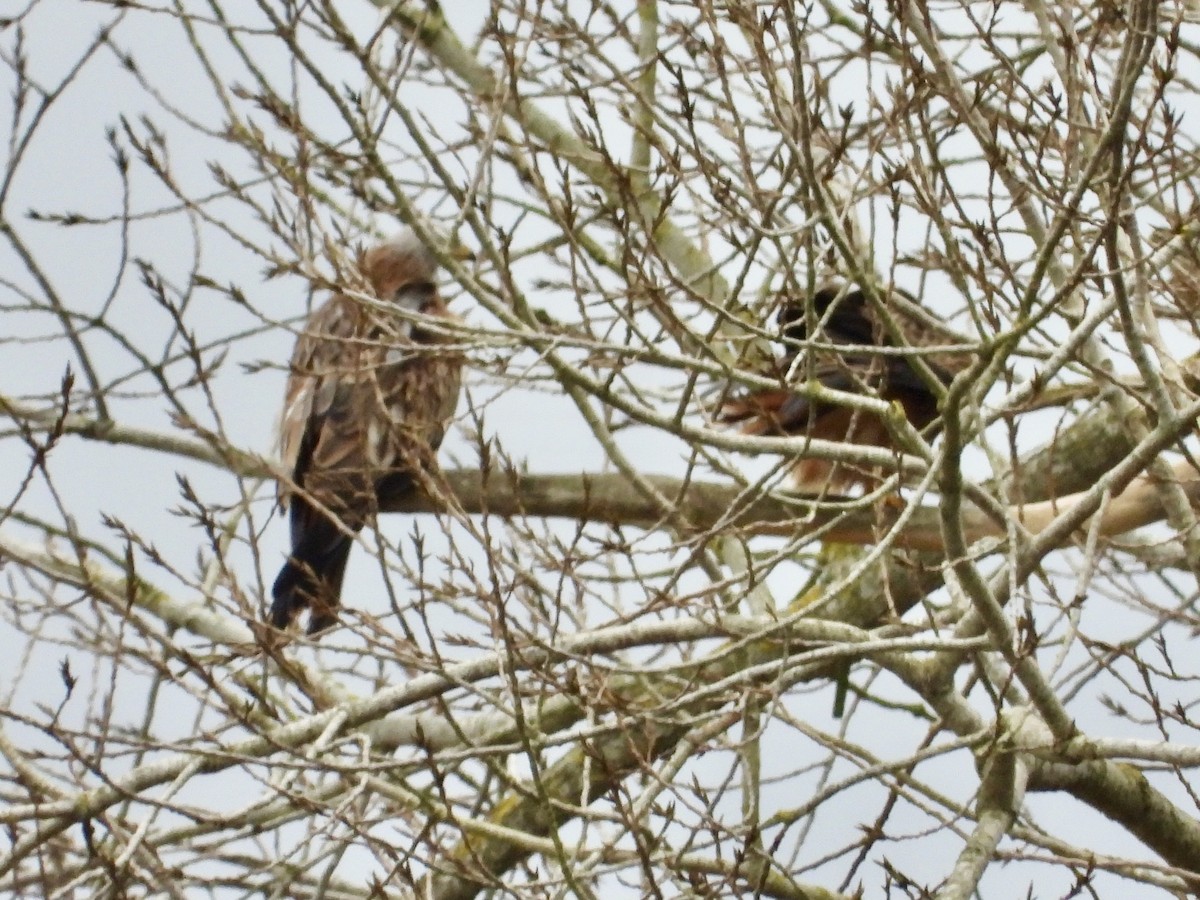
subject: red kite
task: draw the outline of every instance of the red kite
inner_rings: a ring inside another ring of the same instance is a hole
[[[459,398],[463,359],[425,317],[454,320],[435,288],[436,260],[415,234],[407,229],[388,242],[369,249],[360,259],[360,268],[374,298],[337,293],[311,315],[296,344],[291,361],[280,430],[280,454],[292,477],[280,490],[280,504],[290,512],[291,553],[274,584],[270,623],[285,630],[303,608],[310,608],[307,632],[313,635],[335,625],[345,569],[354,535],[376,514],[380,495],[394,496],[417,487],[416,473],[434,469],[436,453]]]
[[[927,347],[951,341],[905,304],[898,303],[889,310],[904,340],[897,345],[861,291],[834,285],[818,291],[812,301],[811,320],[803,304],[790,304],[782,308],[778,317],[782,340],[789,346],[774,367],[781,386],[753,391],[726,402],[718,418],[725,423],[742,423],[742,432],[753,435],[804,435],[816,439],[882,447],[894,446],[889,431],[877,416],[866,411],[815,400],[792,387],[810,379],[830,389],[873,396],[899,403],[915,429],[924,429],[938,420],[937,394],[931,384],[916,371],[910,354],[872,352],[872,348]],[[855,483],[870,484],[875,477],[863,468],[828,460],[801,457],[793,468],[797,488],[808,493],[837,492]],[[945,386],[972,361],[967,353],[921,354],[933,376]],[[817,327],[809,342],[810,323]]]

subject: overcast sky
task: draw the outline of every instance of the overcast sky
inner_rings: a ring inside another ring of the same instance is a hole
[[[213,224],[177,208],[175,199],[137,162],[129,168],[128,208],[137,213],[161,210],[127,225],[129,258],[122,258],[122,185],[107,134],[127,148],[126,128],[146,136],[145,115],[162,131],[173,175],[184,194],[199,197],[215,190],[212,162],[241,177],[250,171],[241,152],[214,138],[200,139],[192,125],[169,112],[169,105],[206,128],[219,129],[224,115],[178,24],[169,16],[134,12],[124,15],[87,3],[41,2],[23,24],[30,79],[46,89],[61,81],[105,23],[118,22],[112,42],[128,50],[161,96],[152,97],[109,47],[102,47],[44,116],[5,201],[10,217],[25,209],[47,216],[74,213],[103,222],[71,227],[30,220],[20,223],[20,237],[57,294],[78,316],[99,315],[153,360],[172,356],[180,347],[167,345],[175,325],[140,279],[138,259],[165,279],[170,297],[198,274],[220,285],[237,285],[251,302],[248,310],[214,290],[194,290],[182,317],[203,346],[234,336],[220,371],[209,384],[220,419],[210,413],[199,386],[183,393],[198,423],[250,452],[273,453],[284,371],[298,317],[324,297],[296,275],[267,279],[263,262]],[[61,523],[60,497],[79,532],[113,544],[113,520],[146,537],[182,579],[138,554],[139,572],[164,590],[197,599],[198,558],[210,555],[200,530],[179,511],[181,476],[207,505],[233,505],[240,495],[237,479],[214,467],[152,452],[65,437],[48,462],[59,498],[40,477],[16,483],[29,466],[30,449],[7,432],[0,443],[0,483],[0,509],[19,495],[18,509]],[[467,394],[441,457],[446,468],[478,466],[477,411],[483,414],[483,434],[517,464],[537,473],[605,470],[605,455],[565,394],[499,382],[491,362],[505,350],[497,344],[468,375]],[[51,315],[14,310],[19,292],[42,293],[11,247],[0,241],[0,394],[29,399],[54,396],[68,367],[75,373],[76,392],[86,387],[78,362]],[[0,684],[13,686],[0,695],[15,711],[57,703],[62,694],[57,669],[65,653],[43,635],[37,641],[7,626],[0,633]],[[253,506],[261,559],[245,549],[234,553],[242,589],[261,592],[285,556],[286,525],[272,510],[274,486],[261,485]],[[172,432],[178,427],[154,380],[143,372],[121,383],[112,413],[122,424]],[[1079,817],[1080,845],[1122,854],[1130,841],[1128,834],[1059,793],[1029,798],[1029,808],[1044,818]],[[644,427],[620,433],[621,447],[648,472],[683,473],[686,457],[678,442]],[[348,606],[384,615],[388,607],[378,566],[359,549],[352,560],[345,595]],[[93,328],[82,337],[105,384],[137,371],[141,364],[113,338]],[[388,541],[406,548],[418,531],[435,557],[453,526],[438,517],[390,516],[382,529]],[[984,883],[998,898],[1034,883],[1038,896],[1060,895],[1069,885],[1036,882],[1037,868],[1015,866],[991,871]],[[403,101],[447,134],[464,126],[463,110],[416,86]],[[913,717],[873,712],[873,735],[858,733],[868,720],[856,722],[852,738],[885,747],[896,734],[915,745]],[[135,723],[145,706],[144,681],[121,672],[113,678],[127,689],[110,693],[119,719]],[[1142,620],[1116,606],[1087,620],[1092,636],[1118,641]],[[266,236],[243,205],[214,201],[204,211],[237,232]],[[284,80],[290,64],[278,40],[250,37],[255,63]],[[487,8],[483,2],[442,3],[464,40],[475,34]],[[958,847],[947,832],[943,853],[905,860],[905,871],[941,878]],[[229,87],[246,78],[244,65],[222,41],[211,40],[212,61]],[[513,275],[537,302],[558,310],[570,307],[547,290],[539,294],[537,261],[526,261]],[[413,197],[421,212],[446,227],[456,224],[453,204],[426,191]],[[934,764],[963,773],[940,781],[968,795],[978,783],[966,753]],[[795,700],[796,715],[811,715],[831,730],[828,691]],[[495,326],[452,282],[442,283],[457,312],[480,326]],[[358,208],[365,242],[394,231],[400,223]],[[329,80],[368,88],[342,55],[328,53]],[[1119,737],[1127,720],[1108,716],[1097,698],[1074,707],[1094,712],[1099,730]],[[797,804],[822,772],[795,781],[773,798],[781,809]],[[108,692],[104,669],[72,655],[97,697]],[[379,17],[367,4],[349,3],[344,10],[357,28],[374,28]],[[767,771],[784,774],[796,763],[784,748],[768,745]],[[819,818],[841,825],[859,822],[858,810],[833,808]],[[443,609],[431,621],[452,631],[470,626],[462,617]],[[1034,423],[1019,434],[1022,447],[1043,444],[1048,432]],[[177,731],[183,736],[195,727],[195,709],[181,709]],[[929,823],[911,813],[891,826],[916,832]],[[626,146],[628,127],[613,115],[613,145]],[[525,222],[519,241],[529,247],[540,238],[534,225]],[[786,599],[788,573],[782,568],[771,583]],[[765,471],[773,460],[742,460],[749,471]],[[300,98],[305,112],[321,108],[316,94]],[[497,204],[516,224],[523,221],[514,205]],[[189,365],[182,359],[167,368],[173,379]],[[33,532],[11,520],[1,526],[29,536]],[[1134,892],[1127,885],[1122,897],[1157,896],[1153,891]],[[474,161],[468,148],[460,164],[468,174]],[[6,86],[4,118],[9,121],[12,98]],[[520,183],[510,176],[506,189],[519,195]],[[415,170],[397,176],[419,181],[425,174]],[[330,272],[326,259],[313,260],[319,271]],[[5,52],[12,53],[12,33],[4,36]],[[87,713],[81,700],[67,714]],[[884,675],[880,690],[896,689]],[[566,535],[574,526],[555,524]]]

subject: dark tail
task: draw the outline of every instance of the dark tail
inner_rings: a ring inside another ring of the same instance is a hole
[[[303,609],[311,608],[307,632],[314,635],[336,624],[342,584],[352,541],[340,528],[315,510],[298,508],[303,501],[295,497],[293,532],[295,543],[290,556],[275,581],[272,589],[273,601],[270,613],[271,625],[285,630]]]

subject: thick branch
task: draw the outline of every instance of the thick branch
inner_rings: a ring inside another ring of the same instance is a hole
[[[560,517],[650,528],[661,522],[658,504],[631,485],[623,476],[614,474],[482,476],[476,472],[461,470],[444,474],[447,485],[464,512],[501,516]],[[678,510],[701,531],[739,526],[760,533],[795,535],[821,530],[824,541],[871,545],[896,522],[901,512],[889,506],[845,511],[783,493],[762,494],[738,506],[743,490],[736,485],[683,481],[663,476],[647,476],[647,480],[663,495],[674,498]],[[1141,476],[1102,510],[1099,534],[1111,537],[1162,520],[1166,514],[1154,479]],[[920,508],[895,538],[898,547],[935,551],[944,549],[936,508]],[[1081,501],[1085,492],[1011,508],[1010,512],[1032,536],[1038,534],[1057,517]],[[970,540],[1005,536],[1004,528],[977,508],[967,506],[962,512],[963,528]],[[437,512],[443,503],[426,495],[381,497],[380,509],[387,512]],[[1194,505],[1200,503],[1200,476],[1187,460],[1178,460],[1172,467],[1174,478]],[[1082,528],[1093,526],[1089,519]]]

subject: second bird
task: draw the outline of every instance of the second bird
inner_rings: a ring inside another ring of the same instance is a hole
[[[780,386],[752,391],[726,401],[718,419],[726,423],[741,423],[744,434],[777,436],[804,435],[819,440],[893,448],[892,438],[883,421],[872,413],[818,400],[801,388],[810,380],[828,388],[899,403],[907,419],[917,429],[935,428],[939,418],[937,394],[916,369],[911,357],[897,351],[905,347],[920,355],[934,379],[946,385],[973,361],[970,353],[928,351],[933,346],[957,342],[915,313],[916,303],[897,298],[889,311],[904,340],[897,342],[889,335],[875,309],[859,289],[833,283],[817,291],[811,301],[811,313],[799,302],[784,305],[777,319],[786,350],[776,362],[774,374]],[[857,483],[871,486],[879,476],[868,468],[800,454],[793,469],[796,488],[805,493],[837,492]],[[818,327],[814,334],[808,334],[810,321]]]
[[[435,468],[435,454],[458,402],[463,356],[445,344],[447,340],[412,315],[453,319],[433,284],[437,269],[435,258],[409,229],[368,251],[360,258],[361,271],[378,301],[337,293],[312,314],[298,340],[291,361],[280,431],[280,452],[293,483],[280,486],[280,504],[288,510],[291,530],[291,554],[274,583],[270,622],[285,630],[302,610],[310,608],[307,633],[316,634],[336,624],[344,573],[354,535],[377,514],[380,496],[394,497],[417,488],[417,473]]]

